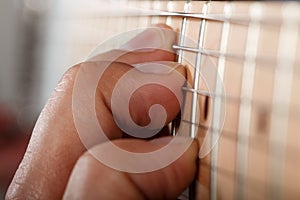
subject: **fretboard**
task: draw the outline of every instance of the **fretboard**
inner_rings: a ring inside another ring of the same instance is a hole
[[[185,94],[185,103],[184,112],[180,120],[181,124],[192,137],[197,137],[202,146],[198,156],[200,160],[198,177],[195,183],[195,194],[190,193],[198,199],[300,199],[299,185],[300,181],[300,137],[299,133],[300,111],[300,75],[300,3],[292,2],[255,2],[173,1],[128,1],[116,2],[112,1],[101,8],[83,14],[93,19],[102,27],[107,25],[108,29],[101,32],[103,38],[107,38],[109,35],[158,23],[165,23],[173,27],[179,34],[178,42],[174,47],[178,54],[178,62],[186,64],[189,68],[190,86],[182,89]]]

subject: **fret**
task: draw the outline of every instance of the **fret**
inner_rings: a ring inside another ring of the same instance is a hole
[[[194,73],[193,80],[193,88],[194,90],[198,90],[200,80],[201,60],[201,53],[197,53],[196,56]],[[199,112],[201,111],[197,110],[198,96],[196,92],[195,91],[192,95],[192,99],[191,118],[191,123],[196,122],[197,118],[197,111]],[[205,29],[205,20],[201,20],[200,22],[200,26],[198,38],[198,47],[199,49],[202,48]],[[191,126],[190,132],[190,136],[194,139],[196,135],[196,131],[195,127]],[[205,3],[203,6],[202,11],[203,13],[207,13],[208,11],[209,3]]]
[[[299,28],[296,21],[292,20],[296,17],[299,17],[299,4],[290,3],[283,9],[282,16],[284,21],[280,31],[280,35],[278,49],[278,64],[276,68],[275,75],[273,95],[273,107],[271,117],[270,144],[270,152],[269,163],[270,167],[269,178],[270,179],[269,192],[270,198],[277,200],[283,199],[283,174],[285,159],[285,147],[289,124],[289,106],[280,107],[276,106],[279,103],[284,102],[285,106],[290,104],[291,90],[293,79],[294,63],[296,56]],[[284,69],[289,71],[285,73],[280,72]],[[287,60],[283,60],[282,57],[290,58]],[[281,113],[281,115],[276,115],[277,111]],[[275,143],[281,144],[275,146]]]
[[[195,61],[194,75],[193,78],[193,88],[197,90],[199,85],[200,79],[201,58],[201,54],[197,53]],[[198,114],[200,111],[198,108],[198,97],[197,93],[192,93],[191,106],[191,111],[190,115],[191,119],[191,122],[196,122]],[[205,26],[205,20],[200,20],[199,32],[198,37],[198,42],[197,46],[198,48],[202,48],[204,40]],[[196,181],[193,181],[193,182],[189,188],[189,199],[193,200],[194,199],[196,198],[195,194],[196,188]],[[197,133],[196,128],[193,124],[191,127],[190,125],[190,137],[195,138]],[[202,13],[206,14],[208,12],[209,4],[208,2],[204,3],[202,9]],[[188,4],[191,5],[189,1],[188,0]],[[184,18],[185,21],[188,18]]]
[[[171,135],[175,136],[176,134],[176,127],[177,125],[175,120],[174,119],[171,123],[171,127],[170,129]],[[173,12],[174,8],[174,4],[173,1],[169,1],[167,5],[168,12]],[[166,19],[166,24],[169,26],[171,26],[172,18],[169,16],[167,16]],[[183,33],[183,30],[181,30],[180,35],[184,34]]]
[[[244,97],[236,96],[228,94],[224,95],[215,93],[213,92],[209,92],[206,90],[200,89],[196,90],[192,88],[184,87],[183,86],[181,90],[193,93],[195,92],[199,95],[201,95],[213,98],[213,99],[218,98],[219,98],[223,101],[227,100],[226,101],[226,104],[240,104],[242,101],[246,103],[245,104],[244,106],[251,105],[252,109],[258,110],[262,108],[266,108],[266,112],[271,112],[268,110],[271,110],[270,104],[264,102],[259,99],[248,97]],[[293,107],[292,105],[293,113],[289,113],[295,117],[300,116],[300,106],[294,105]],[[274,106],[281,107],[279,108],[284,107],[289,105],[282,102],[276,102]],[[276,115],[280,115],[283,114],[280,110],[275,113],[272,114]]]
[[[179,45],[183,45],[185,41],[187,18],[183,17],[182,19],[181,26],[178,43]],[[188,196],[188,199],[193,200],[194,198],[195,190],[194,192],[195,185],[194,181],[180,196],[182,198]],[[182,63],[183,59],[183,52],[182,50],[178,50],[177,53],[177,61],[178,63]],[[174,119],[171,124],[171,133],[174,137],[176,134],[176,122]],[[187,0],[185,4],[184,5],[184,13],[187,13],[189,10],[191,5],[188,0]],[[171,17],[169,16],[168,15],[169,19],[167,18],[168,21],[171,25]],[[169,5],[172,6],[172,5],[173,4]]]
[[[179,39],[178,43],[181,45],[185,44],[184,43],[186,29],[186,25],[187,19],[185,18],[183,18],[181,23],[181,27],[179,35]],[[176,134],[176,127],[177,125],[175,121],[172,121],[171,126],[171,133],[174,137]],[[177,61],[178,63],[182,63],[182,56],[183,52],[182,50],[178,50],[177,53]],[[188,12],[189,11],[190,3],[187,1],[184,5],[184,12]]]
[[[197,90],[199,86],[200,78],[201,63],[202,59],[201,58],[201,53],[197,53],[196,56],[195,61],[195,65],[193,79],[193,83],[192,85],[193,89]],[[196,122],[200,111],[197,104],[198,104],[198,96],[196,92],[194,92],[193,94],[192,92],[191,103],[191,107],[190,114],[191,122]],[[205,20],[200,20],[200,22],[198,38],[197,48],[202,48],[203,46],[205,30],[206,23]],[[195,194],[196,188],[196,183],[194,180],[192,184],[189,188],[189,199],[194,199],[196,198]],[[195,138],[197,134],[197,130],[195,125],[194,127],[193,123],[190,127],[190,137]],[[205,2],[203,5],[202,9],[202,13],[207,14],[209,7],[209,2]],[[188,0],[188,4],[191,5],[189,1]],[[183,19],[187,20],[187,17]]]
[[[154,0],[152,3],[153,10],[161,10],[161,2],[157,0]],[[152,16],[151,20],[151,24],[156,24],[160,23],[159,18],[161,16]]]
[[[179,45],[183,45],[184,43],[186,28],[187,18],[185,17],[183,17],[182,20],[180,33],[179,38]],[[183,58],[182,57],[182,52],[183,54],[182,50],[179,49],[178,54],[178,60],[176,60],[180,63],[181,63]],[[185,3],[184,7],[184,11],[185,13],[188,12],[190,5],[190,3],[186,2],[188,3]]]
[[[151,19],[147,18],[149,17],[142,16],[138,16],[138,27],[143,27],[151,23]],[[140,3],[139,6],[147,8],[149,8],[151,5],[149,1],[144,1]],[[137,5],[134,6],[137,7]],[[137,3],[136,1],[135,3]]]
[[[174,8],[174,2],[173,1],[169,1],[167,5],[168,12],[173,12]],[[166,24],[170,26],[171,26],[172,17],[171,16],[167,16],[166,19]]]
[[[249,25],[248,29],[246,45],[245,54],[247,59],[245,59],[243,69],[241,88],[241,96],[244,98],[241,98],[239,116],[237,138],[237,148],[236,173],[242,176],[237,176],[236,183],[236,199],[245,199],[245,178],[247,173],[248,153],[248,138],[250,134],[250,124],[252,107],[247,100],[245,102],[245,98],[251,99],[252,95],[254,80],[256,63],[254,58],[256,57],[259,38],[260,32],[260,27],[259,20],[262,14],[261,4],[257,3],[250,6],[250,14],[252,21]],[[241,140],[241,136],[244,138]]]
[[[225,54],[227,50],[228,38],[229,34],[230,24],[229,22],[224,22],[222,28],[221,34],[220,51],[221,56],[219,56],[218,63],[218,72],[217,76],[219,76],[220,77],[216,78],[216,83],[215,94],[220,97],[215,98],[214,103],[213,117],[212,128],[212,136],[211,134],[212,141],[214,144],[216,140],[217,141],[220,136],[222,127],[221,126],[223,125],[221,121],[222,113],[221,114],[222,106],[222,102],[225,101],[221,98],[223,91],[223,82],[225,69],[225,65],[226,59],[224,55]],[[218,170],[214,170],[212,166],[210,178],[211,178],[211,191],[210,196],[211,194],[211,199],[217,199],[217,175],[219,172]],[[218,154],[218,145],[212,144],[214,145],[211,154],[211,160],[210,165],[213,166],[217,166]],[[224,12],[226,17],[230,17],[232,11],[232,7],[230,3],[227,3],[224,7]]]

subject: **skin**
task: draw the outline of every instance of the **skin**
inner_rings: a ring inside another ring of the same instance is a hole
[[[109,147],[102,143],[96,143],[88,152],[81,142],[75,127],[72,112],[72,97],[74,81],[82,63],[71,68],[65,73],[42,111],[36,124],[26,152],[22,161],[6,194],[6,199],[97,199],[141,199],[175,199],[192,181],[196,173],[196,166],[198,147],[195,141],[179,159],[162,169],[146,173],[125,173],[108,167],[94,158],[90,152],[110,152]],[[160,50],[149,52],[130,52],[126,53],[111,64],[100,80],[97,89],[95,106],[98,120],[108,137],[116,145],[126,150],[136,152],[148,152],[160,148],[169,143],[171,137],[157,138],[153,140],[144,140],[129,138],[118,127],[115,123],[111,113],[110,100],[113,89],[118,79],[132,68],[132,64],[150,61],[175,61],[175,54]],[[168,115],[166,124],[176,117],[179,111],[179,104],[175,97],[163,87],[153,84],[146,87],[134,94],[130,105],[130,113],[134,121],[141,126],[149,123],[147,112],[152,104],[159,103],[165,107]],[[82,64],[86,65],[95,65],[101,68],[104,63],[93,61]],[[185,67],[173,69],[186,76]],[[120,50],[115,50],[101,55],[108,57]],[[172,148],[176,149],[179,145],[173,145]],[[166,128],[160,135],[165,135]],[[140,72],[141,77],[146,75]]]

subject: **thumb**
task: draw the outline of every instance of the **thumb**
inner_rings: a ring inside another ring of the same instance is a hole
[[[147,153],[157,151],[156,159],[149,159],[146,155],[143,162],[131,162],[130,159],[122,159],[122,162],[119,162],[119,167],[121,168],[130,163],[134,168],[137,165],[143,165],[146,163],[156,163],[163,162],[167,157],[158,150],[168,145],[173,152],[190,142],[190,145],[177,160],[171,163],[167,166],[163,168],[145,173],[125,173],[109,167],[99,161],[98,155],[105,153],[110,155],[113,160],[116,155],[113,151],[112,146],[105,143],[96,146],[82,156],[78,161],[71,175],[64,196],[65,199],[118,199],[122,196],[122,199],[174,199],[180,195],[183,191],[192,181],[196,173],[197,143],[188,138],[178,138],[176,143],[169,142],[174,138],[170,137],[166,137],[150,141],[146,141],[134,139],[116,140],[113,143],[124,150],[131,152]]]

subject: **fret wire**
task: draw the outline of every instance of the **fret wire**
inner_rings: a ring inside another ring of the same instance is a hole
[[[173,1],[169,1],[167,5],[168,11],[168,12],[172,12],[174,8],[174,4]],[[170,26],[171,26],[171,20],[172,20],[171,16],[167,16],[166,19],[166,24]]]
[[[153,8],[153,10],[160,10],[160,2],[157,0],[152,0],[151,3],[151,4]],[[151,24],[158,24],[159,22],[159,17],[161,16],[151,16]]]
[[[193,88],[197,90],[200,79],[199,74],[200,74],[201,62],[201,54],[199,53],[197,53],[195,63],[194,73]],[[196,122],[197,113],[200,113],[200,108],[198,111],[197,101],[198,103],[198,96],[196,92],[192,93],[192,97],[191,114],[191,118],[192,122]],[[204,37],[205,21],[206,20],[201,19],[200,22],[198,38],[198,48],[202,48],[203,44]],[[192,184],[190,187],[190,191],[194,191],[193,192],[189,192],[190,196],[189,200],[190,199],[191,200],[195,199],[195,192],[194,190],[195,186],[195,182],[194,180]],[[196,127],[192,124],[191,123],[190,130],[190,137],[195,138],[196,134]],[[209,2],[206,2],[203,4],[202,11],[205,15],[206,14],[208,10],[208,8]]]
[[[181,29],[180,36],[178,37],[180,37],[179,41],[179,45],[183,45],[184,44],[184,40],[186,29],[187,18],[184,17],[182,20]],[[179,49],[178,54],[178,62],[181,63],[182,61],[182,55],[183,51]],[[188,12],[190,4],[187,2],[184,6],[184,12]]]
[[[216,131],[222,129],[220,126],[221,126],[221,113],[222,103],[224,100],[222,97],[222,88],[224,78],[225,68],[225,56],[221,55],[223,56],[219,56],[218,61],[218,73],[220,77],[216,79],[216,83],[215,94],[217,98],[215,98],[213,113],[212,135],[211,137],[213,142],[218,139],[220,133],[222,132]],[[223,54],[227,51],[228,41],[229,36],[230,24],[229,22],[224,22],[222,26],[221,38],[220,45],[220,53]],[[211,199],[217,199],[217,176],[219,172],[215,170],[212,170],[210,175],[211,183],[210,188],[211,186]],[[217,166],[218,156],[218,144],[216,144],[215,146],[214,144],[211,154],[211,166]],[[224,6],[224,10],[225,16],[230,17],[232,9],[232,3],[228,3]]]
[[[199,83],[200,79],[201,58],[201,53],[197,53],[195,63],[194,73],[193,88],[195,90],[199,89],[198,88]],[[198,98],[198,96],[196,92],[193,92],[192,94],[192,98],[191,117],[191,121],[194,122],[196,121],[197,113],[198,112],[199,113],[200,111],[197,106]],[[201,20],[200,23],[199,33],[198,38],[198,47],[199,49],[202,48],[203,44],[204,34],[205,24],[205,20]],[[191,126],[190,132],[190,136],[193,138],[195,138],[196,131],[194,126]],[[202,12],[206,13],[208,8],[208,4],[206,1],[203,5]]]
[[[269,194],[271,199],[283,199],[283,192],[282,188],[284,163],[285,163],[285,147],[288,131],[289,123],[289,106],[279,108],[276,106],[278,102],[283,102],[287,105],[289,105],[291,96],[291,89],[293,81],[293,75],[294,61],[296,57],[299,28],[294,20],[290,20],[295,16],[299,16],[299,5],[292,3],[288,3],[282,12],[282,16],[284,19],[283,25],[281,26],[278,49],[278,64],[275,72],[273,96],[271,122],[270,139],[282,144],[279,146],[272,143],[270,145],[270,153],[269,166],[270,170],[269,179],[270,184],[269,187]],[[281,71],[282,68],[287,68],[289,71],[283,74]],[[283,113],[280,116],[275,114],[279,109]],[[290,59],[287,60],[283,60],[282,55]]]
[[[184,43],[184,41],[186,29],[187,18],[182,18],[181,27],[181,29],[179,39],[179,45],[183,45]],[[188,199],[193,200],[194,198],[194,192],[193,187],[194,189],[194,183],[193,183],[185,190],[188,190],[187,192],[185,191],[185,193],[188,193]],[[182,57],[183,51],[181,50],[177,50],[177,56],[178,54],[177,61],[178,63],[182,63]],[[173,119],[172,123],[172,127],[171,132],[174,137],[176,134],[176,129],[175,124],[176,126],[175,122],[176,123]],[[187,1],[184,6],[184,11],[185,13],[189,11],[190,4],[189,1]],[[169,15],[167,18],[168,21],[171,21],[171,17]]]
[[[195,63],[194,74],[193,87],[196,91],[198,89],[198,85],[200,80],[201,57],[201,53],[197,53]],[[196,122],[197,113],[201,112],[198,108],[198,97],[197,93],[194,92],[192,95],[191,115],[191,118],[192,122]],[[205,20],[201,18],[200,22],[198,38],[198,48],[202,48],[204,39]],[[194,190],[196,182],[194,180],[193,182],[189,189],[190,189],[189,195],[190,195],[189,199],[191,200],[195,199],[195,190]],[[196,134],[196,127],[192,124],[191,123],[190,130],[190,137],[195,138]],[[206,14],[208,10],[209,3],[208,1],[203,4],[202,11],[205,15]]]
[[[186,23],[187,19],[185,18],[182,19],[180,34],[179,37],[179,45],[183,45],[184,43],[185,34],[186,30]],[[176,126],[175,121],[172,121],[171,126],[171,133],[174,137],[176,134]],[[183,52],[182,50],[178,50],[177,52],[178,58],[177,56],[177,61],[178,63],[182,63],[182,56]],[[184,12],[188,12],[189,8],[189,3],[187,3],[189,2],[185,3],[184,8]]]
[[[248,28],[247,38],[246,45],[245,54],[247,59],[245,59],[243,69],[241,91],[241,96],[245,98],[241,98],[239,113],[238,127],[237,134],[237,149],[236,170],[238,174],[247,175],[247,170],[249,145],[248,140],[249,142],[251,116],[252,105],[244,99],[247,98],[252,99],[253,87],[254,87],[255,67],[256,67],[255,58],[257,53],[258,41],[259,43],[260,27],[259,20],[261,16],[262,12],[261,7],[259,3],[256,3],[250,6],[250,15],[253,19]],[[245,181],[244,176],[237,176],[236,183],[236,199],[245,199]],[[240,142],[242,137],[243,143]],[[248,106],[242,106],[246,104]]]
[[[185,35],[186,23],[186,18],[183,18],[181,24],[181,29],[179,35],[179,39],[178,43],[181,45],[183,44]],[[171,124],[171,133],[174,137],[176,134],[176,122],[174,119]],[[182,52],[183,54],[182,50],[177,50],[177,56],[178,54],[177,61],[179,63],[183,62],[182,61]],[[186,9],[185,7],[184,10]]]

